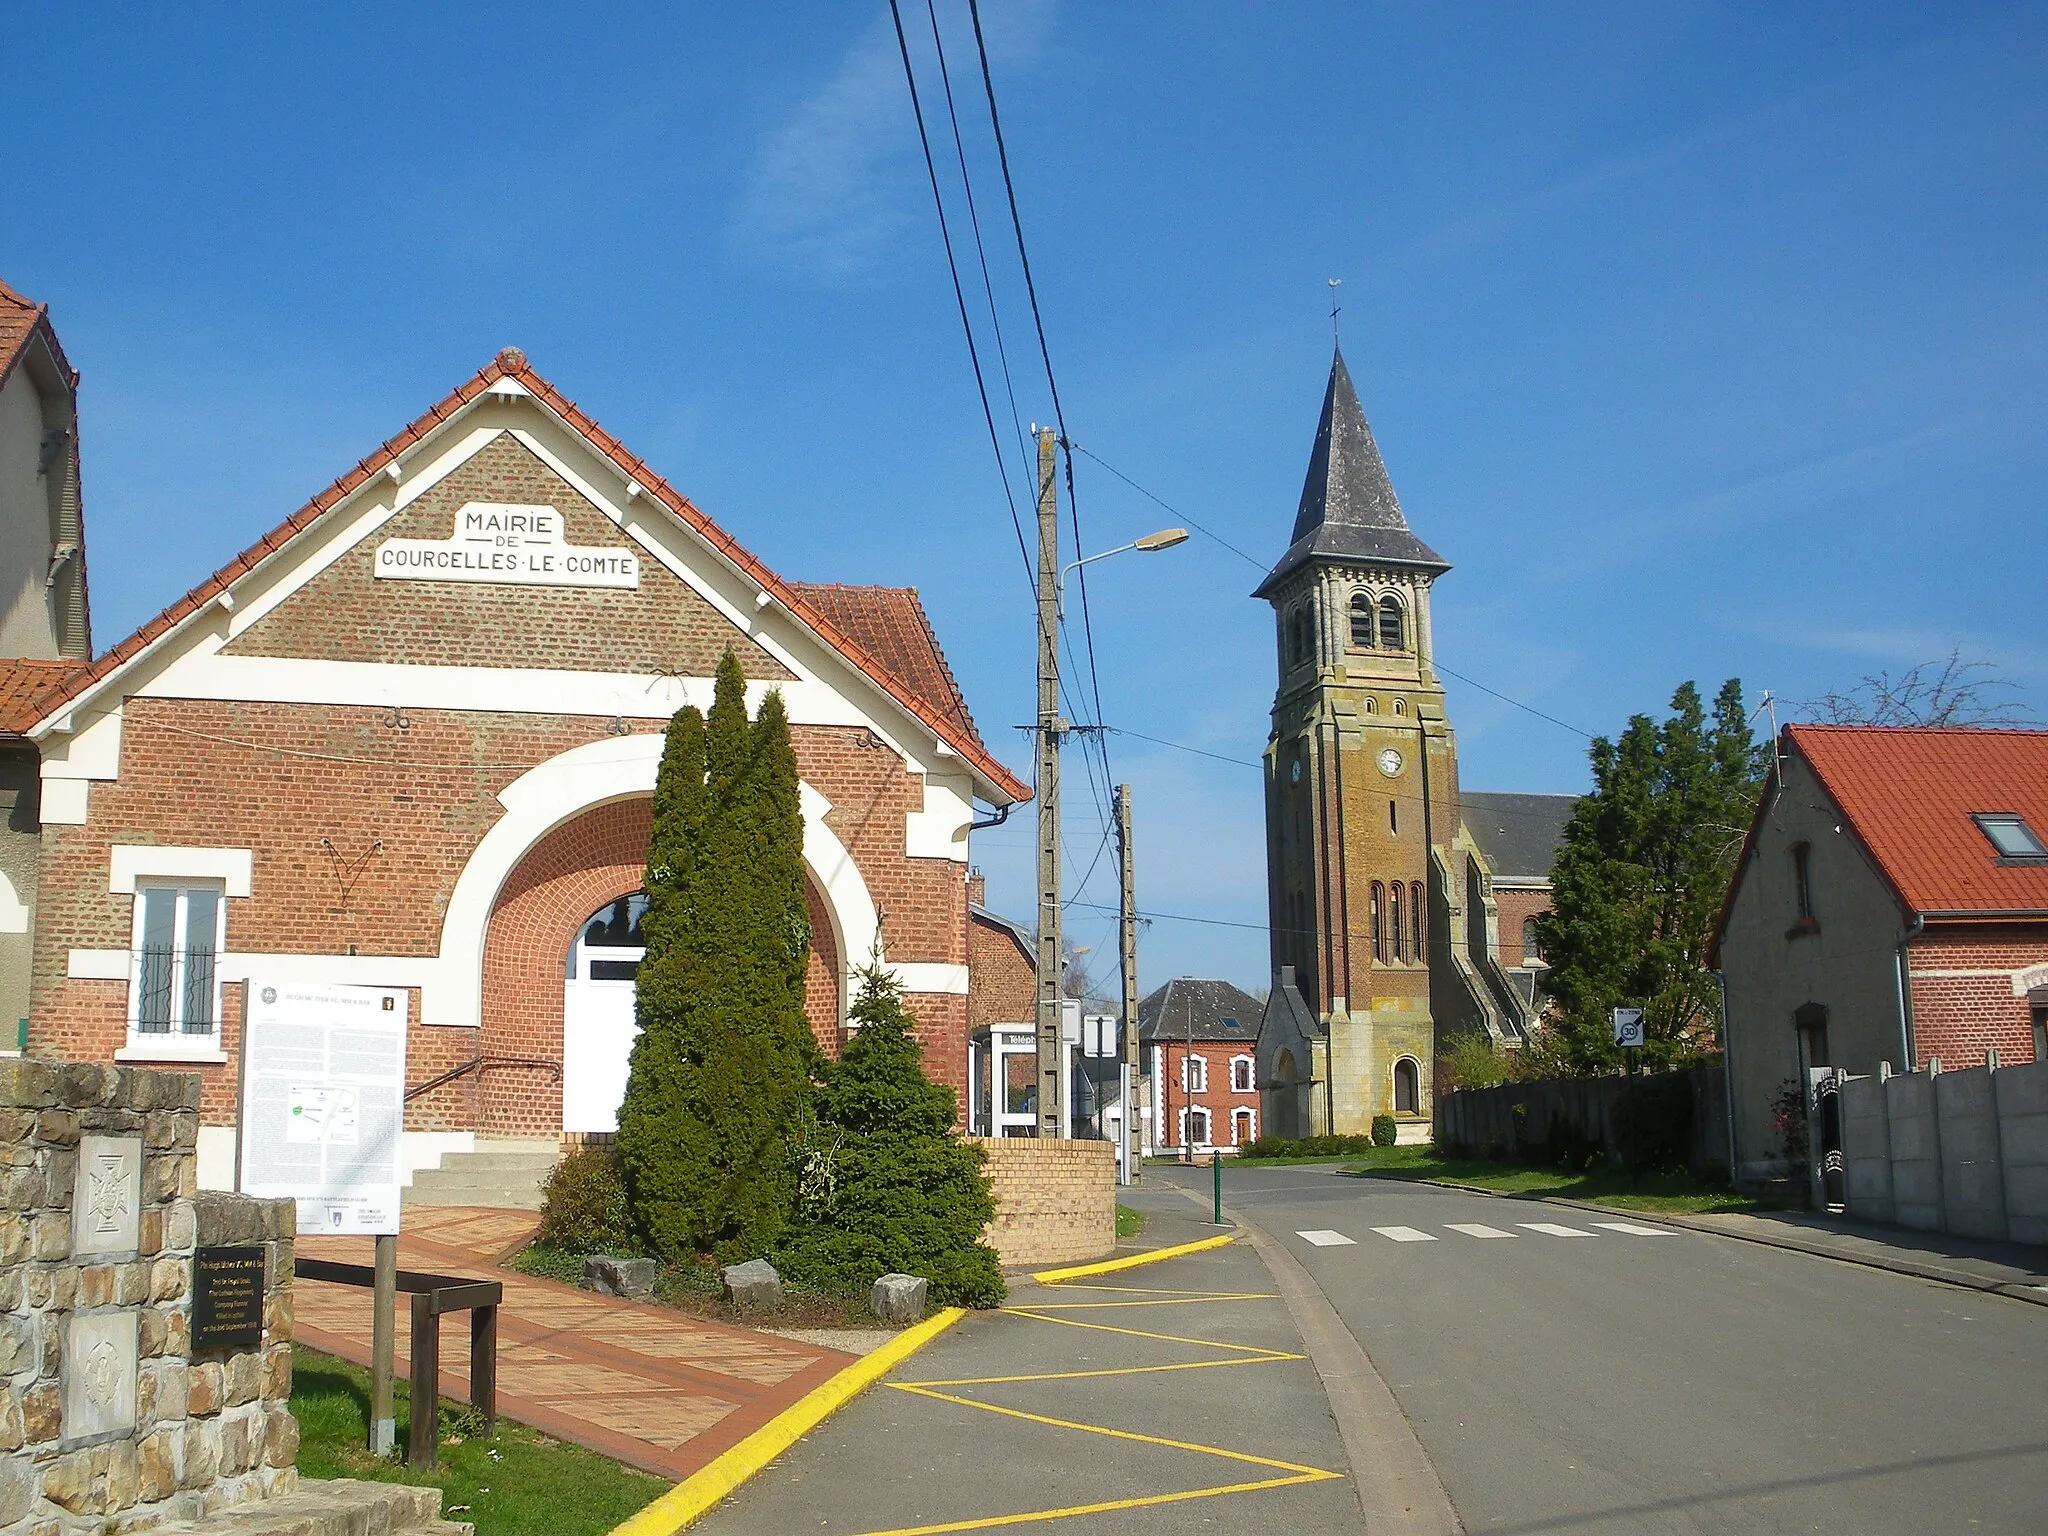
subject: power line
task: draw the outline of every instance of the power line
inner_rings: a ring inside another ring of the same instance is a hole
[[[1160,506],[1178,521],[1183,522],[1262,572],[1267,568],[1264,562],[1252,556],[1184,513],[1104,460],[1090,449],[1077,444],[1074,450],[1087,455],[1107,471],[1143,496]]]
[[[891,11],[914,115],[937,212],[945,254],[982,407],[1028,583],[1035,587],[1033,567],[1005,462],[970,321],[932,153],[897,0],[890,0]]]
[[[1517,708],[1588,740],[1594,739],[1590,733],[1511,697],[1454,670],[1432,658],[1432,665],[1438,670]]]

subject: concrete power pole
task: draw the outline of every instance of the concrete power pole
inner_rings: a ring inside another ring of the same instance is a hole
[[[1119,785],[1115,795],[1116,827],[1121,869],[1119,939],[1122,1014],[1124,1031],[1123,1052],[1122,1115],[1127,1179],[1135,1179],[1141,1151],[1139,1116],[1137,1103],[1140,1059],[1136,954],[1137,918],[1134,897],[1134,856],[1131,831],[1131,786]]]
[[[1039,904],[1037,928],[1036,1009],[1037,1133],[1040,1138],[1062,1138],[1061,1103],[1063,993],[1060,850],[1059,752],[1065,725],[1059,714],[1058,631],[1059,582],[1055,464],[1056,432],[1050,427],[1037,430],[1039,476],[1037,593],[1038,601],[1038,710],[1036,747]]]

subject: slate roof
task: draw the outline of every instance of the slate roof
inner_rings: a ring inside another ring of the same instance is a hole
[[[1237,1042],[1249,1047],[1256,1042],[1263,1005],[1242,990],[1223,980],[1176,978],[1142,999],[1139,1007],[1140,1041],[1184,1041],[1191,1037],[1196,1041]]]
[[[1036,965],[1036,955],[1032,934],[1026,926],[1000,915],[977,903],[969,903],[969,919],[1002,932],[1013,941],[1028,964]]]
[[[1549,880],[1557,849],[1562,845],[1564,830],[1579,797],[1568,795],[1460,792],[1460,814],[1466,828],[1496,878]]]
[[[982,745],[963,694],[945,658],[915,588],[791,582],[792,588],[916,696],[950,718],[961,733]]]
[[[2048,913],[2048,862],[2001,861],[1994,846],[1971,818],[1972,813],[2011,813],[2023,816],[2036,835],[2048,840],[2048,731],[1817,726],[1796,725],[1785,728],[1784,743],[1807,761],[1908,911],[1923,914]]]
[[[39,702],[38,720],[107,678],[202,610],[243,576],[251,572],[476,399],[504,379],[518,385],[558,416],[622,473],[640,485],[682,525],[692,530],[924,723],[1001,793],[1016,802],[1029,800],[1032,791],[991,754],[966,722],[956,688],[939,698],[923,698],[793,586],[775,574],[535,370],[518,348],[505,348],[497,357],[275,528],[68,681],[64,687]]]
[[[1441,572],[1450,565],[1413,534],[1407,523],[1340,352],[1335,355],[1289,548],[1253,595],[1261,598],[1289,575],[1316,557],[1418,566]]]

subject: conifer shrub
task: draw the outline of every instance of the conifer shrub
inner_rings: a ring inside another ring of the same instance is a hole
[[[1372,1143],[1375,1147],[1391,1147],[1397,1143],[1397,1124],[1393,1115],[1383,1113],[1373,1116],[1370,1125],[1370,1135]]]
[[[635,1248],[634,1233],[618,1156],[611,1146],[587,1145],[571,1151],[556,1164],[543,1185],[540,1221],[533,1241],[578,1255],[625,1252]]]
[[[709,717],[685,706],[670,724],[657,780],[647,872],[646,955],[638,972],[636,1041],[619,1118],[618,1147],[633,1224],[655,1253],[674,1264],[708,1251],[723,1260],[762,1256],[779,1238],[795,1193],[790,1138],[804,1117],[815,1048],[802,1008],[810,932],[802,859],[803,832],[794,757],[780,694],[770,691],[752,722],[746,714],[744,673],[730,650],[720,663]]]
[[[814,1120],[805,1129],[794,1214],[775,1261],[786,1278],[821,1291],[865,1291],[882,1273],[906,1273],[926,1278],[934,1304],[992,1307],[1006,1294],[997,1255],[981,1238],[996,1209],[981,1149],[961,1139],[955,1129],[955,1092],[926,1076],[899,985],[893,975],[873,963],[862,971],[850,1020],[856,1026],[838,1062],[818,1062]]]

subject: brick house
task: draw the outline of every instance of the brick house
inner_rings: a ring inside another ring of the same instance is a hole
[[[2044,1059],[2048,1003],[2048,731],[1787,726],[1721,915],[1708,961],[1724,975],[1725,1039],[1734,1162],[1739,1179],[1765,1179],[1791,1172],[1772,1115],[1773,1102],[1820,1066],[1869,1076],[1883,1063],[1909,1071],[1936,1059],[1950,1068],[1980,1067],[1993,1051],[2004,1065]]]
[[[1260,1100],[1256,1058],[1262,1003],[1222,980],[1176,978],[1142,999],[1139,1011],[1141,1059],[1147,1082],[1146,1102],[1160,1110],[1145,1120],[1145,1155],[1175,1155],[1186,1149],[1203,1155],[1214,1149],[1229,1153],[1260,1135]]]
[[[202,1073],[201,1181],[230,1183],[240,1025],[251,980],[400,988],[408,1006],[406,1173],[488,1138],[544,1144],[612,1129],[630,1047],[651,792],[666,720],[684,703],[709,704],[711,674],[728,649],[747,671],[751,703],[778,687],[789,711],[801,785],[811,929],[807,1015],[826,1052],[840,1046],[853,969],[878,954],[904,982],[934,1076],[964,1089],[970,996],[968,831],[976,803],[1003,807],[1029,793],[983,744],[913,589],[792,584],[778,577],[509,349],[264,537],[100,659],[27,684],[7,665],[13,739],[40,755],[39,871],[28,1048],[39,1056],[177,1064]]]

